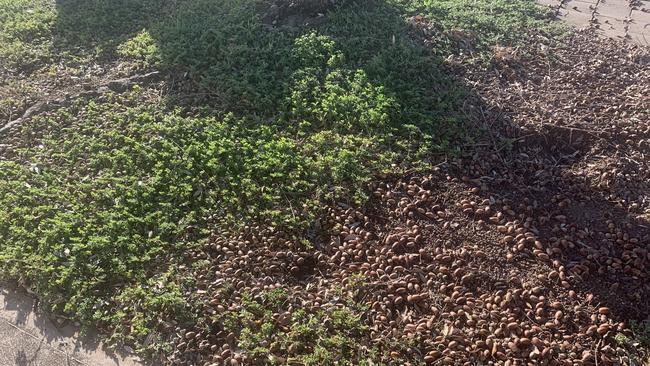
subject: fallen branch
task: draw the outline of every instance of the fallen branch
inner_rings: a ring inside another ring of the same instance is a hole
[[[108,92],[123,92],[127,90],[136,83],[149,82],[156,80],[160,76],[159,72],[155,71],[146,74],[136,75],[126,78],[111,80],[95,89],[89,91],[85,91],[63,98],[41,101],[37,102],[26,110],[21,117],[9,122],[0,128],[0,134],[5,132],[36,115],[55,109],[67,106],[74,100],[81,98],[87,99],[97,97]]]

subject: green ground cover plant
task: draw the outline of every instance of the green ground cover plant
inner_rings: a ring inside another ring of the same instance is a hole
[[[31,68],[38,62],[48,57],[53,43],[52,31],[56,18],[56,13],[50,1],[8,0],[1,0],[0,5],[0,67],[6,68],[19,66],[23,68]]]

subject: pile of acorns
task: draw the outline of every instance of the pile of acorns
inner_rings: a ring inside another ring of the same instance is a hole
[[[497,198],[483,189],[490,184],[466,177],[454,178],[438,173],[376,186],[373,205],[363,212],[344,205],[331,207],[321,225],[324,239],[317,250],[308,251],[276,231],[255,227],[233,240],[215,239],[205,251],[213,265],[199,280],[204,280],[208,313],[238,308],[243,293],[255,294],[282,287],[290,293],[291,302],[284,313],[274,314],[278,323],[285,323],[296,308],[313,312],[342,300],[334,297],[332,287],[362,278],[367,291],[356,296],[369,308],[364,316],[370,328],[370,341],[388,354],[386,361],[409,360],[414,364],[418,362],[456,364],[537,362],[541,364],[588,364],[597,360],[602,364],[610,364],[621,357],[612,341],[613,335],[626,329],[623,319],[632,314],[614,312],[607,300],[589,292],[590,280],[601,281],[604,275],[626,274],[646,278],[648,268],[647,239],[630,235],[625,226],[609,225],[603,228],[577,227],[567,213],[573,204],[569,199],[556,195],[547,200]],[[246,355],[237,352],[237,332],[206,334],[191,330],[178,332],[176,364],[197,364],[246,363]],[[648,304],[620,295],[620,305],[631,300],[640,312],[647,311]],[[212,292],[224,282],[232,284],[231,293]],[[392,349],[395,341],[418,345],[405,350]],[[646,280],[644,285],[635,287],[639,294],[649,294]],[[620,290],[630,286],[619,283]]]

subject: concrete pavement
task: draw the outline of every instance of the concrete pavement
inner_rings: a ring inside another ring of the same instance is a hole
[[[10,289],[5,286],[0,288],[0,366],[137,366],[141,364],[136,359],[125,354],[108,353],[94,335],[80,337],[78,328],[70,325],[59,327],[42,312],[34,309],[34,299],[25,293]]]
[[[650,46],[650,0],[537,0],[540,4],[548,6],[554,10],[558,18],[562,19],[578,28],[594,28],[603,35],[614,38],[623,39],[643,45]]]

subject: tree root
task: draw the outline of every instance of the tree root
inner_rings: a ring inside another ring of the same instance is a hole
[[[72,101],[81,98],[87,99],[94,98],[109,92],[115,92],[119,93],[124,92],[137,83],[148,83],[159,79],[160,74],[157,70],[146,74],[135,75],[130,77],[112,80],[105,83],[93,90],[84,91],[79,93],[61,98],[42,101],[37,102],[26,110],[20,118],[10,121],[0,128],[0,134],[4,133],[17,126],[36,115],[60,108],[70,105]]]

